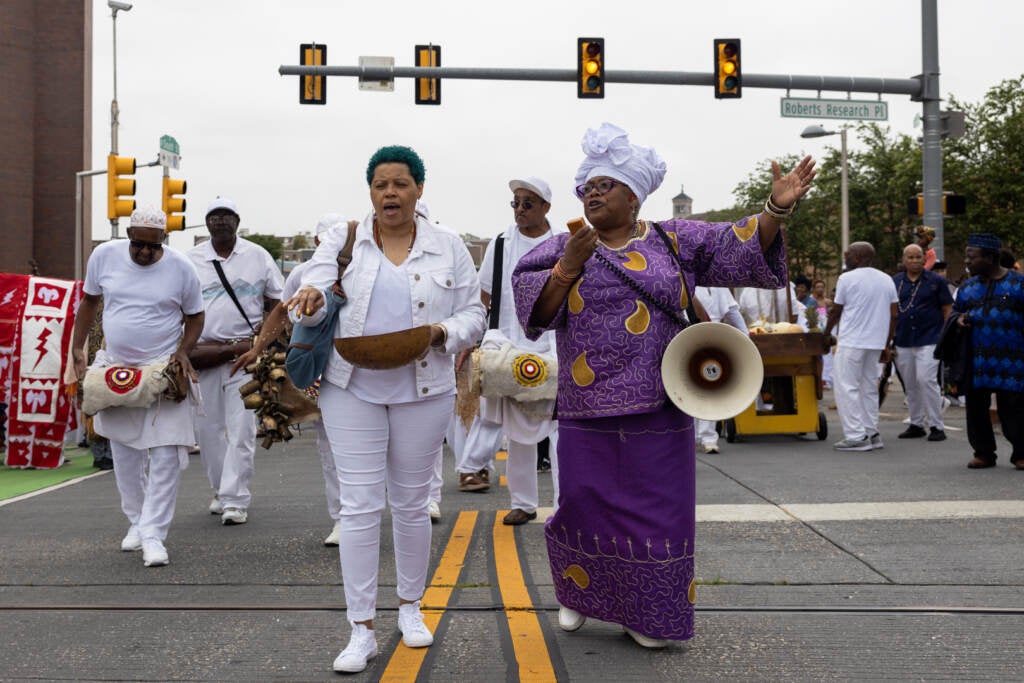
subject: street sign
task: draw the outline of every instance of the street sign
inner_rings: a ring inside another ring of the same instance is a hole
[[[160,138],[158,160],[160,165],[169,168],[178,169],[180,165],[180,149],[177,140],[169,135],[165,135]]]
[[[358,81],[359,90],[370,91],[394,91],[394,79],[371,80],[360,77]],[[374,56],[359,56],[359,67],[384,67],[389,68],[394,67],[394,57]]]
[[[816,98],[795,98],[785,97],[780,99],[780,115],[785,118],[805,118],[883,121],[888,120],[888,102],[873,100],[826,99]]]

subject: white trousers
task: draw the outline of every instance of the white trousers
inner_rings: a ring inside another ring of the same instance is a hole
[[[251,496],[249,486],[253,475],[256,428],[255,413],[244,407],[238,388],[252,378],[241,372],[232,377],[227,376],[232,366],[228,363],[198,372],[205,415],[196,417],[196,428],[201,457],[211,486],[217,493],[223,507],[246,509],[250,506]]]
[[[503,436],[501,425],[484,419],[477,415],[474,419],[468,432],[461,455],[456,461],[456,471],[462,473],[474,473],[486,468],[495,471],[495,455],[501,447]]]
[[[325,492],[329,517],[333,520],[338,520],[340,516],[340,488],[338,475],[331,446],[321,419],[313,420],[317,435],[317,445],[320,457],[325,484]]]
[[[834,375],[834,395],[838,412],[845,438],[859,440],[866,436],[871,436],[878,432],[878,382],[880,374],[880,366],[879,359],[882,349],[863,349],[838,346],[835,350]]]
[[[319,399],[325,429],[332,448],[339,477],[341,506],[339,547],[348,621],[359,622],[374,619],[378,581],[381,518],[386,503],[391,508],[398,595],[401,600],[414,601],[422,597],[426,583],[431,541],[431,526],[428,509],[433,469],[454,404],[455,395],[391,406],[368,403],[331,383],[323,382]]]
[[[694,419],[696,444],[701,445],[717,445],[719,438],[716,428],[716,422],[707,420]]]
[[[944,431],[944,426],[941,409],[942,397],[937,374],[940,361],[933,357],[935,344],[916,347],[897,347],[897,354],[895,364],[905,385],[907,403],[910,416],[911,424],[924,428],[933,427]]]
[[[165,539],[174,514],[181,470],[178,446],[160,446],[147,449],[137,449],[111,440],[110,444],[116,482],[120,496],[122,510],[132,526],[137,528],[142,539],[153,539],[161,541]]]
[[[519,509],[529,512],[535,512],[539,502],[537,471],[537,443],[522,443],[509,438],[508,442],[505,477],[511,498],[510,505],[512,509]],[[471,426],[464,450],[463,462],[457,466],[457,472],[477,472],[487,467],[493,471],[495,454],[500,447],[503,431],[501,425],[487,420],[478,415]],[[549,456],[551,464],[551,474],[554,486],[554,503],[557,508],[558,497],[557,430],[549,435]]]

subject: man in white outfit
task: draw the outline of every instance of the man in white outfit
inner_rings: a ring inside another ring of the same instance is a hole
[[[695,288],[694,294],[697,301],[703,308],[707,315],[710,322],[724,322],[746,333],[747,327],[740,313],[737,302],[728,288],[699,286]],[[697,443],[706,454],[719,453],[718,434],[715,421],[695,419],[695,435]]]
[[[197,432],[202,460],[215,495],[209,507],[211,514],[219,514],[224,525],[244,524],[247,520],[251,497],[249,486],[253,474],[256,430],[255,414],[244,407],[238,388],[250,379],[243,373],[230,374],[233,360],[251,347],[251,339],[265,312],[277,305],[282,293],[283,279],[277,265],[267,251],[255,243],[236,237],[240,218],[235,203],[229,199],[218,197],[208,205],[205,222],[212,238],[187,252],[199,275],[206,312],[205,328],[192,358],[198,372],[205,413],[197,419]]]
[[[460,491],[486,490],[489,482],[485,479],[502,434],[508,439],[506,477],[511,498],[511,511],[502,519],[505,525],[520,525],[535,519],[538,503],[537,444],[548,436],[552,455],[557,452],[557,422],[551,419],[553,404],[541,406],[531,403],[529,410],[511,398],[481,398],[480,414],[475,418],[466,441],[462,462],[457,463]],[[512,273],[520,258],[556,233],[546,218],[550,208],[551,192],[547,182],[535,177],[510,180],[509,186],[513,193],[511,204],[516,222],[488,245],[479,272],[481,299],[486,307],[497,306],[497,320],[485,335],[481,346],[509,343],[516,348],[555,358],[556,354],[554,331],[544,333],[536,342],[527,339],[516,317],[511,280]],[[500,292],[494,292],[496,246],[500,241],[502,248]],[[551,458],[557,506],[557,456]]]
[[[843,253],[847,269],[838,279],[834,304],[830,310],[824,334],[828,339],[831,332],[839,324],[838,340],[836,345],[834,373],[834,395],[845,438],[833,445],[837,451],[865,451],[883,448],[883,444],[878,431],[878,392],[879,364],[890,360],[898,312],[898,295],[892,277],[870,266],[875,254],[873,246],[866,242],[855,242]]]
[[[92,368],[112,366],[139,368],[168,358],[181,364],[190,381],[196,378],[187,356],[203,330],[204,316],[199,279],[193,266],[183,254],[163,247],[165,214],[150,207],[133,211],[127,240],[115,240],[98,245],[89,258],[84,286],[84,295],[75,325],[72,352],[75,375],[81,382],[86,371],[85,344],[102,299],[104,306],[103,316],[104,348],[97,353]],[[146,567],[166,565],[170,561],[164,543],[173,517],[181,470],[188,464],[188,448],[194,444],[194,405],[191,395],[180,403],[162,397],[148,407],[112,407],[98,411],[94,423],[96,432],[109,439],[115,476],[123,511],[131,525],[121,544],[121,551],[143,550],[143,562]]]

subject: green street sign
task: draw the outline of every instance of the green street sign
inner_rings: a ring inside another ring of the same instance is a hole
[[[180,154],[180,149],[178,143],[175,138],[167,135],[165,135],[160,137],[159,145],[159,149],[173,154]]]
[[[882,121],[888,120],[888,102],[873,100],[826,99],[816,98],[795,98],[785,97],[780,99],[780,115],[785,118],[804,118]]]

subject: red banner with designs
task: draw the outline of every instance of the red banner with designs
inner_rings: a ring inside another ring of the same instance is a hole
[[[74,320],[82,294],[82,282],[0,273],[0,399],[7,404],[7,440],[4,464],[16,467],[55,468],[63,463],[63,444],[66,431],[76,426],[76,412],[71,401],[65,395],[62,379],[70,356],[68,351],[73,333]]]

